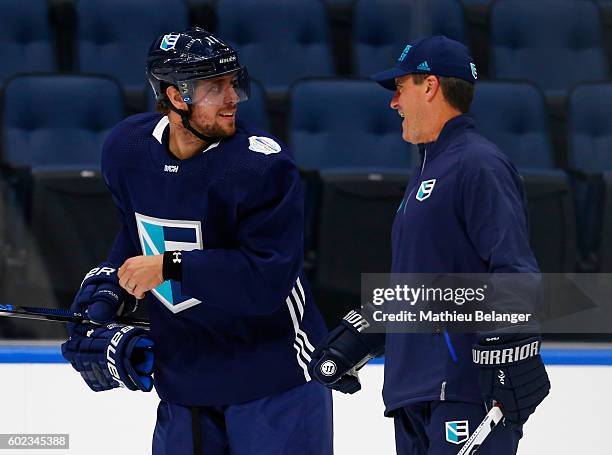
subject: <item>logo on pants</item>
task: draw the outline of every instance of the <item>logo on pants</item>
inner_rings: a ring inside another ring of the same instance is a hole
[[[445,426],[446,440],[451,443],[456,444],[461,444],[469,438],[469,423],[466,419],[462,421],[453,421],[445,422]]]

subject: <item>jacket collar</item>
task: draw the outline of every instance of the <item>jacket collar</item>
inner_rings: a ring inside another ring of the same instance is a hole
[[[443,127],[436,141],[424,144],[418,144],[418,147],[422,163],[426,148],[427,151],[427,161],[429,162],[438,155],[444,151],[453,140],[467,130],[474,128],[474,121],[470,116],[463,114],[448,120]]]

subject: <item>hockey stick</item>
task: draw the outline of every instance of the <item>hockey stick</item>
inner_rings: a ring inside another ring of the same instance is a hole
[[[457,455],[472,455],[477,452],[483,442],[503,417],[503,412],[499,406],[494,406],[488,413],[458,453]]]
[[[62,309],[56,309],[37,307],[25,307],[7,304],[0,304],[0,317],[7,317],[64,322],[83,323],[91,323],[83,314],[72,312]],[[135,319],[123,317],[118,317],[115,322],[122,324],[135,326],[147,329],[149,328],[149,321],[139,319]]]

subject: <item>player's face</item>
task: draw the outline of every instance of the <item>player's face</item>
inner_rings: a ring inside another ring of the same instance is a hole
[[[420,85],[416,85],[410,75],[396,78],[396,91],[390,103],[391,108],[397,110],[402,120],[402,140],[415,144],[423,142],[424,132],[423,125],[424,115],[423,111],[424,103],[424,84]]]
[[[235,73],[227,75],[199,81],[195,87],[192,105],[193,105],[193,113],[191,122],[199,131],[208,136],[215,137],[228,137],[233,135],[236,129],[235,124],[235,117],[237,109],[237,105],[240,100],[235,88]]]

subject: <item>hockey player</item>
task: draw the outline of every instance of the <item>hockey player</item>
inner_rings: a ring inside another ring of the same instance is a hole
[[[538,267],[529,245],[521,179],[512,163],[496,146],[475,132],[472,119],[464,114],[469,110],[477,77],[476,67],[465,46],[442,36],[421,38],[405,47],[395,67],[371,77],[384,87],[395,92],[389,105],[402,118],[402,136],[405,141],[419,145],[421,162],[412,175],[394,222],[392,233],[392,273],[520,273],[538,275]],[[492,431],[479,451],[479,455],[508,455],[516,453],[523,425],[549,391],[549,380],[539,353],[540,338],[531,331],[511,334],[500,331],[495,333],[467,334],[441,332],[423,334],[387,333],[385,345],[385,380],[383,393],[387,416],[394,417],[397,453],[403,455],[454,455],[495,402],[501,406],[506,419]],[[370,323],[353,312],[318,346],[309,369],[316,379],[332,388],[351,393],[360,388],[354,368],[381,351],[380,337],[363,330]],[[529,353],[525,359],[494,354],[516,351]]]
[[[197,28],[165,35],[155,40],[148,54],[147,74],[156,97],[159,113],[138,114],[123,121],[113,129],[102,150],[102,173],[121,215],[123,225],[106,263],[88,273],[73,305],[103,325],[113,319],[127,293],[145,301],[150,317],[150,332],[114,324],[102,326],[76,326],[62,351],[95,391],[123,385],[130,389],[151,390],[151,344],[154,352],[154,385],[161,399],[153,439],[153,455],[289,454],[323,455],[332,453],[331,391],[311,379],[306,367],[315,344],[326,332],[303,273],[303,198],[298,171],[286,146],[272,136],[236,119],[237,104],[248,99],[249,77],[233,48],[203,29]]]

